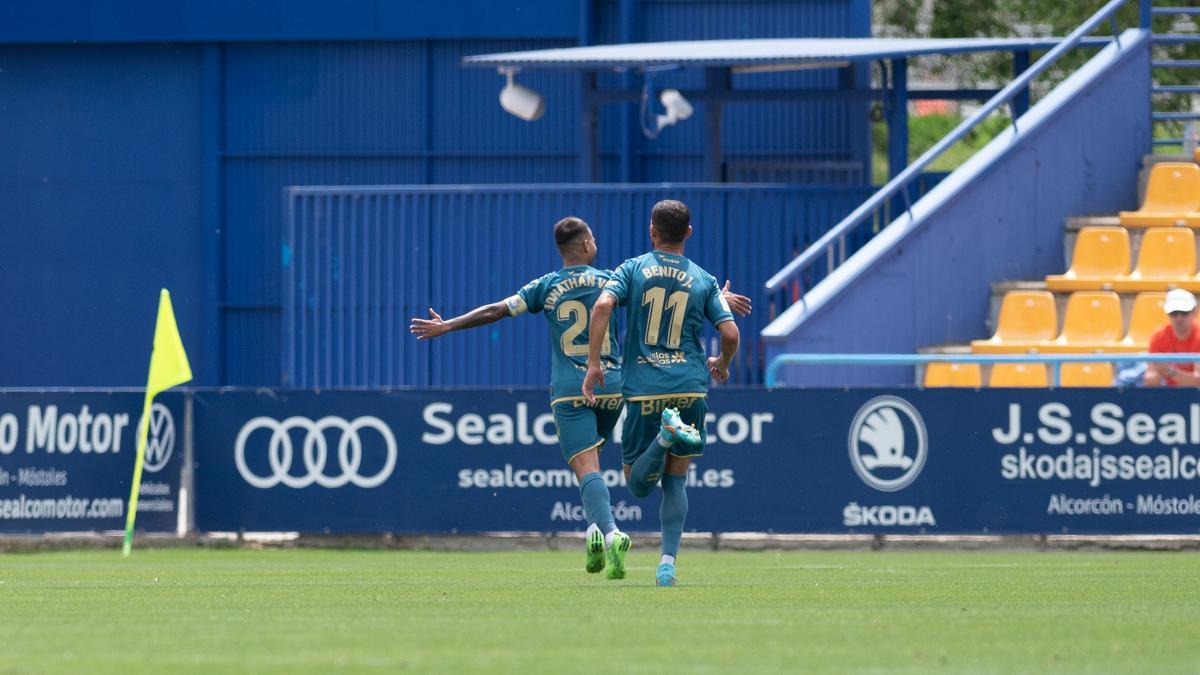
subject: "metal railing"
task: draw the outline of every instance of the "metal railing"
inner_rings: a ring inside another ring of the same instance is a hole
[[[1116,34],[1115,12],[1131,0],[1111,0],[1019,76],[1002,89],[977,111],[882,187],[870,198],[812,244],[766,282],[765,287],[769,293],[774,293],[803,272],[821,255],[828,254],[831,270],[845,260],[845,238],[852,230],[872,220],[871,215],[892,198],[903,193],[913,180],[945,151],[962,139],[992,113],[1010,101],[1029,86],[1032,80],[1054,64],[1063,54],[1079,45],[1081,41],[1106,20],[1113,19]],[[1142,3],[1143,23],[1149,20],[1149,0],[1133,0]],[[837,263],[833,262],[837,250],[844,251]],[[907,205],[911,213],[911,201]]]
[[[766,370],[765,383],[766,388],[776,388],[779,369],[785,366],[804,365],[900,366],[911,366],[935,363],[978,364],[1019,363],[1042,363],[1051,365],[1050,386],[1060,386],[1060,367],[1062,363],[1135,362],[1200,362],[1200,353],[1098,353],[1076,354],[887,354],[836,354],[782,354],[771,360]]]
[[[1200,119],[1200,112],[1164,111],[1155,111],[1152,97],[1152,124],[1168,124],[1170,129],[1179,129],[1179,122],[1188,122],[1182,128],[1182,136],[1158,137],[1152,138],[1152,146],[1171,146],[1184,145],[1184,154],[1191,156],[1194,145],[1194,123]],[[1200,43],[1200,34],[1168,34],[1152,34],[1153,45],[1160,47]],[[1200,61],[1174,58],[1168,55],[1166,57],[1152,60],[1152,70],[1165,69],[1200,69]],[[1200,7],[1163,7],[1150,8],[1151,16],[1158,17],[1186,16],[1193,17],[1200,16]],[[1152,94],[1178,94],[1193,95],[1200,94],[1200,86],[1188,84],[1176,85],[1152,85]]]

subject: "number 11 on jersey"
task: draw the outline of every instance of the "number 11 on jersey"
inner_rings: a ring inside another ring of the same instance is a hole
[[[677,349],[681,343],[683,323],[689,297],[688,293],[684,291],[676,291],[667,296],[665,288],[655,287],[646,290],[643,295],[641,306],[650,305],[646,325],[644,343],[648,345],[658,345],[660,340],[661,327],[664,309],[671,311],[671,320],[668,330],[665,346],[672,349]]]

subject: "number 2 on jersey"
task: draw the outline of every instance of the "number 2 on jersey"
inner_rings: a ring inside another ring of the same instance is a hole
[[[668,330],[665,346],[672,349],[678,349],[681,342],[683,322],[689,297],[685,291],[677,291],[672,293],[667,297],[665,288],[656,287],[645,290],[641,305],[650,305],[649,313],[647,318],[644,343],[648,345],[659,345],[664,308],[671,311],[671,320]]]
[[[557,310],[557,317],[559,321],[571,321],[571,325],[561,334],[560,345],[563,353],[568,356],[587,356],[589,350],[588,343],[576,344],[575,340],[588,326],[588,312],[586,307],[581,301],[571,300],[559,304]],[[606,332],[602,348],[602,355],[607,355],[611,353],[610,335]]]

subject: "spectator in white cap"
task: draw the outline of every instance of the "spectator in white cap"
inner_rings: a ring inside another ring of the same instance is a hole
[[[1148,352],[1153,353],[1200,353],[1200,329],[1196,322],[1196,297],[1185,289],[1173,289],[1167,293],[1164,303],[1164,310],[1170,321],[1151,337]],[[1146,386],[1200,386],[1200,375],[1195,372],[1195,362],[1180,363],[1152,362],[1148,364],[1144,379]]]

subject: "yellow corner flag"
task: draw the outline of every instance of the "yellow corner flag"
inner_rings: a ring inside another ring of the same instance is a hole
[[[148,432],[152,402],[155,395],[172,387],[190,381],[192,374],[179,333],[168,291],[164,288],[161,292],[142,416],[138,429],[136,458],[127,515],[126,529],[123,546],[123,556],[130,555]]]

